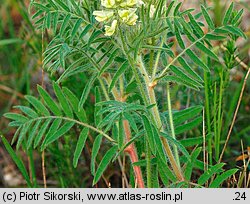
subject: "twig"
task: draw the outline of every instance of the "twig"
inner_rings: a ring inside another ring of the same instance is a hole
[[[124,165],[125,161],[123,157],[123,162],[122,162],[120,157],[118,157],[118,162],[120,166],[122,174],[122,185],[124,189],[126,185],[127,189],[129,187],[129,183],[127,178],[125,168],[125,163]]]
[[[45,150],[43,150],[42,153],[42,172],[44,184],[44,188],[47,188],[46,174],[45,159]],[[46,29],[45,29],[43,33],[42,31],[42,54],[41,58],[42,66],[42,79],[41,84],[44,89],[44,78],[43,61],[44,45],[44,36]]]
[[[17,92],[14,90],[6,86],[2,85],[0,85],[0,90],[2,90],[6,92],[11,93],[18,96],[19,98],[23,99],[24,97],[24,95],[18,92]]]
[[[44,188],[47,188],[46,174],[45,161],[45,152],[43,149],[42,154],[42,170],[43,178]]]
[[[246,85],[246,83],[250,73],[250,67],[249,67],[242,61],[237,57],[235,58],[238,63],[239,61],[239,63],[243,68],[248,70],[246,75],[244,79],[243,85],[241,91],[237,106],[234,114],[233,120],[230,127],[226,140],[218,162],[219,163],[221,162],[226,148],[227,146],[232,132],[236,119],[242,99]],[[224,50],[226,49],[222,44],[221,48]]]
[[[246,186],[247,182],[247,175],[246,172],[247,174],[247,169],[248,165],[246,165],[246,160],[244,156],[244,145],[242,139],[241,141],[242,154],[243,158],[243,165],[244,169],[243,172],[244,182],[244,186]]]

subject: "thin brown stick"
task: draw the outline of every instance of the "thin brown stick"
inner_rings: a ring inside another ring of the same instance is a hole
[[[123,188],[127,187],[128,188],[129,187],[129,183],[126,175],[125,168],[125,161],[124,157],[122,162],[120,157],[118,157],[118,162],[120,166],[122,175],[122,186]]]
[[[103,174],[101,177],[104,181],[106,186],[108,187],[106,188],[110,188],[111,185],[109,181],[108,183],[108,181]]]
[[[244,169],[243,172],[244,182],[244,186],[246,186],[247,179],[246,181],[247,178],[246,175],[246,160],[244,156],[244,145],[242,139],[241,141],[241,148],[242,152],[243,164]]]
[[[129,184],[128,179],[126,173],[126,157],[127,156],[123,155],[123,164],[122,162],[123,168],[122,170],[124,175],[124,179],[127,189],[129,186]]]
[[[234,115],[233,120],[230,127],[226,140],[218,162],[219,163],[221,162],[225,151],[227,146],[233,129],[236,119],[242,99],[246,85],[246,83],[250,73],[250,67],[249,67],[243,62],[238,58],[238,59],[236,58],[237,62],[239,60],[240,65],[244,67],[243,68],[247,67],[248,70],[246,76],[245,76],[243,84],[240,95],[236,109]]]
[[[20,76],[19,74],[9,74],[7,75],[1,75],[0,77],[0,81],[6,81],[7,79],[7,81],[11,78],[21,77]]]
[[[250,184],[249,186],[250,182],[250,172],[248,175],[248,179],[246,188],[249,188]]]
[[[46,172],[45,161],[45,150],[43,150],[42,153],[42,171],[44,184],[44,188],[47,188]],[[44,76],[45,74],[43,68],[44,64],[43,66],[43,61],[44,45],[44,36],[46,29],[43,33],[42,31],[42,54],[41,58],[42,66],[42,79],[41,84],[43,88],[44,86]]]
[[[18,92],[17,92],[14,90],[6,86],[2,85],[0,85],[0,90],[4,91],[8,93],[10,93],[16,95],[20,98],[23,99],[24,97],[24,95]]]
[[[43,178],[44,188],[47,188],[46,174],[45,161],[45,151],[42,151],[42,170]]]
[[[42,171],[44,184],[44,188],[47,188],[46,174],[45,159],[45,150],[43,150],[42,153]],[[44,85],[44,72],[42,69],[42,88]]]
[[[30,157],[29,156],[27,157],[28,163],[28,167],[30,180],[33,181],[32,178],[33,180],[32,176],[31,165]]]

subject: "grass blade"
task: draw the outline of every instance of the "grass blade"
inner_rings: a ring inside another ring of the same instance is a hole
[[[22,161],[17,155],[10,145],[8,141],[7,142],[6,138],[1,135],[1,138],[4,145],[9,154],[15,163],[22,174],[27,183],[27,184],[30,188],[32,185],[27,171]]]

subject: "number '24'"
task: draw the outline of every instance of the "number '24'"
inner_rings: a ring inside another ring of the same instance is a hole
[[[235,192],[236,197],[232,200],[246,200],[246,193],[244,192]]]

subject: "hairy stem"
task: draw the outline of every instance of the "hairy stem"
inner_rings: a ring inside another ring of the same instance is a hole
[[[145,104],[148,105],[148,102],[145,91],[143,87],[143,85],[141,81],[138,73],[135,66],[134,61],[130,56],[128,53],[127,48],[126,50],[126,45],[123,33],[122,32],[120,25],[119,24],[119,29],[122,45],[121,43],[122,47],[122,50],[124,54],[127,58],[130,65],[134,74],[135,78],[136,81],[139,86],[139,89],[141,93],[141,95]]]
[[[181,171],[175,159],[171,149],[168,142],[165,138],[161,137],[162,142],[165,150],[168,157],[173,170],[178,179],[178,180],[183,181],[184,179]],[[163,127],[161,121],[159,112],[158,107],[159,106],[155,105],[155,107],[153,109],[155,120],[156,120],[158,129],[162,130],[163,132]],[[150,98],[150,100],[152,104],[157,104],[154,91],[153,88],[149,88]]]
[[[150,79],[143,63],[142,58],[143,57],[139,56],[138,61],[138,66],[144,77],[144,78],[146,85],[146,90],[147,90],[150,103],[151,104],[155,104],[155,105],[152,109],[153,114],[154,118],[153,119],[156,123],[158,129],[162,131],[164,131],[162,124],[158,107],[155,94],[154,88],[154,84],[151,83]],[[184,180],[182,173],[178,164],[169,145],[168,141],[164,138],[162,137],[161,139],[165,150],[168,157],[173,170],[175,174],[179,180]]]
[[[148,94],[148,98],[145,92],[143,87],[143,83],[141,81],[133,60],[129,55],[125,48],[125,42],[123,34],[120,27],[119,25],[120,36],[121,38],[123,51],[128,60],[130,64],[136,80],[139,86],[140,91],[142,95],[145,105],[154,104],[156,105],[152,108],[152,109],[154,117],[152,118],[155,122],[157,125],[158,129],[164,130],[161,122],[160,115],[156,100],[155,93],[153,88],[154,88],[150,82],[150,80],[147,72],[142,61],[141,55],[139,55],[139,59],[138,66],[144,78],[146,85],[146,90]],[[171,149],[168,142],[165,138],[161,137],[162,142],[165,150],[168,157],[173,170],[178,179],[179,180],[183,182],[184,178],[180,169],[178,166],[174,157]]]
[[[127,152],[130,158],[132,164],[136,162],[138,162],[138,158],[137,151],[134,144],[130,144],[126,149],[125,152]],[[123,87],[123,80],[120,80],[120,94],[118,91],[115,86],[114,89],[113,87],[112,93],[115,99],[115,100],[123,102],[125,102],[125,100],[123,97],[124,88]],[[138,185],[139,188],[145,188],[141,170],[142,169],[138,166],[133,166],[134,171],[135,175]],[[126,142],[129,142],[131,139],[131,133],[130,126],[128,122],[129,121],[124,120],[123,123],[124,130],[126,139]],[[111,78],[109,74],[106,78],[107,83],[110,84],[111,82]]]

